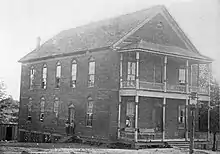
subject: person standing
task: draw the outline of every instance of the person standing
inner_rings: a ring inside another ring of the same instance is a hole
[[[69,134],[69,130],[70,124],[69,126],[69,121],[67,120],[65,124],[66,132],[67,137]]]

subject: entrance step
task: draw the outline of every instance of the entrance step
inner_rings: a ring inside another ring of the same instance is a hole
[[[181,148],[188,149],[190,144],[189,141],[169,141],[167,142],[170,146],[175,147]]]
[[[73,136],[64,136],[56,142],[61,143],[67,143],[72,141],[73,140]]]

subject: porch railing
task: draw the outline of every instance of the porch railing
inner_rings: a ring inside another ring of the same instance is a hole
[[[186,92],[186,86],[184,85],[175,85],[167,84],[167,91],[174,92],[184,92],[182,93]]]
[[[192,92],[198,92],[200,94],[208,94],[208,88],[203,87],[189,86],[189,91]]]
[[[139,89],[145,90],[149,90],[162,91],[164,90],[164,83],[158,83],[143,81],[139,81]],[[168,92],[173,92],[186,93],[186,85],[181,85],[167,84],[167,88],[166,88]],[[203,87],[189,86],[189,92],[199,92],[197,93],[207,95],[208,93],[208,88]],[[132,89],[136,88],[136,81],[134,80],[125,81],[127,80],[121,82],[121,88],[127,88]]]
[[[122,81],[122,88],[135,88],[136,86],[136,81],[134,80],[129,80],[127,81]]]
[[[151,82],[139,81],[139,88],[141,89],[154,90],[163,91],[164,89],[164,84],[162,83],[155,83]]]

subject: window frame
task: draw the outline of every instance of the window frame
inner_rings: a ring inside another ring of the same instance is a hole
[[[78,67],[77,62],[76,60],[72,60],[71,65],[71,76],[70,87],[75,88],[76,88],[77,72],[77,65]],[[75,72],[73,72],[74,69],[72,68],[75,68]]]
[[[95,77],[96,63],[94,58],[92,57],[91,57],[88,64],[88,87],[91,88],[89,87],[94,87],[95,85]],[[94,65],[92,70],[92,63]]]
[[[178,83],[184,85],[186,84],[186,69],[184,67],[180,67],[178,70]],[[183,78],[183,79],[182,80],[182,78]]]
[[[185,105],[178,105],[178,124],[184,124],[185,125]],[[183,113],[181,114],[181,113]],[[182,114],[183,114],[183,115]]]
[[[55,74],[56,72],[55,77],[55,88],[58,88],[59,89],[61,85],[61,77],[62,67],[60,62],[58,61],[56,64],[56,70]],[[59,71],[59,75],[58,73]]]
[[[89,97],[87,101],[87,105],[86,118],[86,127],[92,127],[93,125],[93,115],[94,105],[94,101]]]
[[[31,119],[32,115],[31,117],[32,111],[32,107],[33,99],[30,97],[28,100],[27,108],[28,116],[28,121],[31,121]]]
[[[60,101],[58,97],[55,97],[53,107],[53,112],[55,113],[56,119],[58,117],[59,113],[59,105]]]
[[[40,121],[43,122],[44,120],[45,106],[45,98],[43,97],[41,97],[40,102]]]
[[[42,76],[41,87],[42,89],[46,89],[47,87],[47,66],[48,65],[44,64],[42,70]]]
[[[29,89],[32,90],[34,89],[34,82],[35,74],[35,70],[34,66],[31,66],[30,70],[29,79],[30,80],[29,83]]]

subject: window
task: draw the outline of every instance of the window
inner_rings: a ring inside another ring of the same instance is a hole
[[[185,69],[184,68],[180,68],[179,71],[179,83],[181,84],[185,84]]]
[[[127,74],[128,73],[127,75],[127,79],[128,83],[127,81],[128,86],[134,86],[135,84],[135,62],[128,62],[128,70]]]
[[[30,87],[28,88],[33,89],[34,83],[33,85],[34,80],[35,72],[33,65],[30,70],[30,84],[29,82],[30,86],[29,84]]]
[[[184,124],[185,122],[185,105],[179,105],[178,113],[179,115],[178,116],[178,120],[179,124]]]
[[[76,80],[77,68],[77,64],[75,60],[72,61],[71,74],[71,85],[70,83],[71,87],[75,88],[76,86]]]
[[[47,68],[46,64],[43,65],[42,74],[42,81],[41,85],[42,89],[46,89],[47,81]]]
[[[92,127],[90,126],[92,126],[93,114],[93,102],[91,98],[89,98],[88,101],[87,107],[86,122],[86,126]]]
[[[126,117],[126,127],[134,127],[134,102],[127,102]]]
[[[59,100],[56,96],[54,103],[54,112],[56,116],[57,117],[58,117],[59,107]]]
[[[56,75],[55,84],[56,88],[60,88],[60,84],[61,80],[60,82],[61,76],[61,66],[60,62],[57,62],[56,69]]]
[[[45,109],[44,111],[45,107],[45,98],[43,97],[41,98],[40,107],[40,121],[43,122],[44,118],[44,113]]]
[[[29,101],[27,105],[28,107],[28,121],[31,121],[31,117],[32,107],[32,98],[29,98]]]
[[[89,77],[88,83],[88,87],[94,87],[95,77],[95,63],[94,59],[91,59],[89,63],[89,75],[88,79]]]

